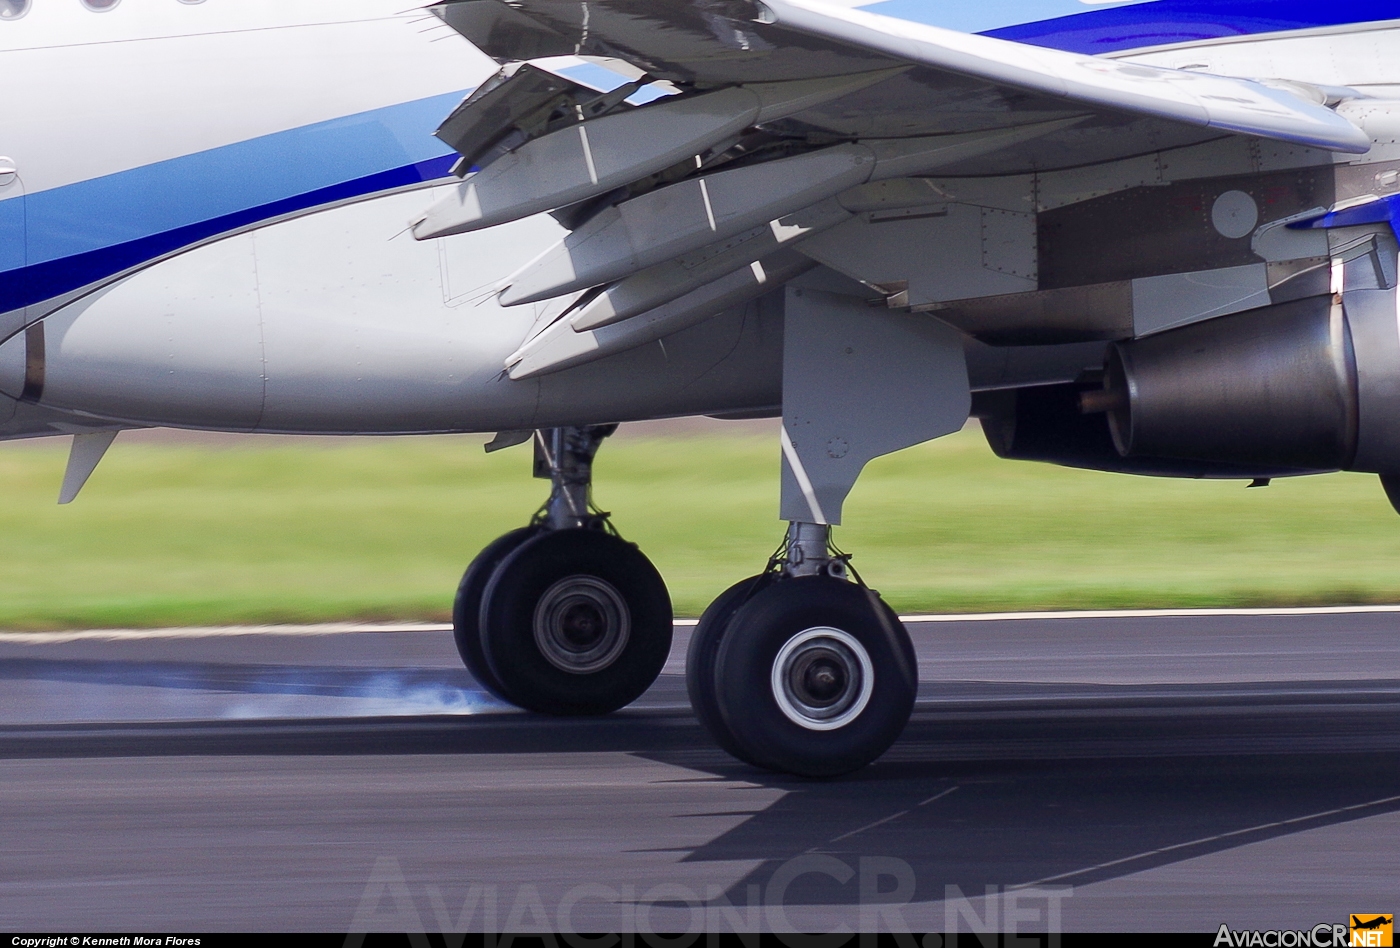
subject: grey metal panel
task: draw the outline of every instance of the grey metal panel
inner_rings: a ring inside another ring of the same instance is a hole
[[[1273,262],[1328,256],[1329,249],[1326,231],[1318,229],[1294,229],[1287,226],[1292,217],[1300,217],[1321,212],[1324,208],[1314,207],[1295,215],[1278,219],[1257,229],[1251,239],[1251,251],[1266,261]]]
[[[1189,180],[1160,186],[1140,187],[1044,212],[1039,215],[1040,288],[1091,284],[1171,273],[1209,270],[1255,263],[1259,260],[1249,237],[1227,238],[1212,225],[1211,210],[1221,193],[1237,189],[1250,195],[1261,209],[1261,228],[1305,210],[1332,205],[1335,186],[1331,167],[1245,176]]]
[[[770,295],[653,342],[583,365],[513,385],[538,386],[539,400],[532,427],[548,427],[676,416],[751,411],[776,404],[781,397],[783,322],[781,300]]]
[[[984,248],[984,208],[953,204],[900,216],[864,215],[835,227],[804,242],[800,251],[840,272],[871,285],[907,284],[908,306],[1032,291],[1038,288],[1035,279],[988,268]],[[1003,227],[992,256],[997,261],[1029,259],[1035,252],[1033,228],[1023,227],[1019,238],[1026,243],[1019,249],[1006,244],[1015,229]]]
[[[970,384],[974,392],[1074,382],[1087,371],[1102,370],[1106,346],[1101,342],[1086,342],[1058,345],[990,346],[971,339],[964,339],[964,348]]]
[[[1195,126],[1165,122],[1154,118],[1133,118],[1107,114],[1090,116],[1081,123],[1026,144],[1010,144],[994,153],[947,166],[939,173],[953,176],[1016,175],[1095,166],[1148,153],[1203,145],[1217,139],[1218,133]],[[1037,120],[1051,117],[1036,115]]]
[[[1132,281],[1132,316],[1134,335],[1140,337],[1211,318],[1269,305],[1272,301],[1269,293],[1267,263],[1257,263],[1242,266],[1141,278]]]
[[[1397,273],[1397,243],[1393,232],[1387,223],[1360,228],[1336,228],[1328,231],[1333,262],[1344,266],[1344,288],[1348,290],[1375,289],[1388,289],[1396,285]]]
[[[1357,99],[1341,103],[1337,108],[1338,113],[1361,128],[1375,145],[1366,157],[1368,161],[1393,160],[1400,148],[1400,102],[1393,99]]]
[[[1322,256],[1287,261],[1269,262],[1267,266],[1270,298],[1276,304],[1314,296],[1324,295],[1330,292],[1330,257]]]
[[[526,63],[504,70],[473,91],[440,125],[434,134],[469,162],[475,162],[497,141],[528,117],[553,103],[562,103],[583,90],[595,97],[596,92],[565,78]]]
[[[923,68],[915,68],[882,83],[796,114],[794,118],[806,125],[857,138],[876,138],[985,131],[1093,114],[1089,109],[1062,99],[999,88],[979,81]],[[1178,126],[1196,137],[1212,134],[1198,127]],[[1149,120],[1158,130],[1164,126],[1159,120]],[[1118,116],[1115,124],[1123,126],[1123,116]]]
[[[957,301],[935,311],[939,318],[985,343],[997,346],[1034,346],[1121,339],[1133,336],[1133,311],[1132,284],[1127,281],[1107,283]]]
[[[983,268],[1033,281],[1037,280],[1038,268],[1036,249],[1036,214],[981,207],[981,262]]]
[[[873,310],[861,299],[790,285],[785,300],[783,371],[783,428],[785,437],[780,509],[782,520],[840,524],[843,502],[868,460],[962,429],[970,409],[970,391],[961,335],[928,316]]]
[[[571,54],[579,48],[577,38],[566,36],[539,21],[495,0],[467,0],[467,2],[452,2],[439,5],[433,9],[445,22],[484,52],[500,61],[523,60]]]
[[[1336,184],[1336,198],[1338,202],[1369,195],[1400,193],[1400,159],[1390,159],[1383,161],[1361,163],[1357,162],[1337,166],[1335,170]]]
[[[512,379],[520,379],[552,373],[577,365],[585,364],[665,338],[712,318],[745,302],[781,287],[789,280],[816,266],[815,262],[791,250],[780,250],[752,266],[746,265],[662,305],[624,320],[595,328],[581,329],[562,318],[531,338],[506,360]]]

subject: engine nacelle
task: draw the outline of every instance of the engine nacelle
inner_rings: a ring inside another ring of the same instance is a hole
[[[974,396],[973,414],[978,417],[990,446],[1000,458],[1034,461],[1090,470],[1163,477],[1226,479],[1263,479],[1329,471],[1277,465],[1248,464],[1138,455],[1123,457],[1117,450],[1104,413],[1083,413],[1080,404],[1086,393],[1085,383],[1063,383],[979,392]],[[1099,396],[1102,389],[1090,389],[1087,394]]]
[[[1112,344],[1107,354],[1102,391],[1086,392],[1080,402],[1086,412],[1105,411],[1115,449],[1122,458],[1167,458],[1236,466],[1244,469],[1355,470],[1381,473],[1400,472],[1400,343],[1394,290],[1362,290],[1339,296],[1313,297],[1210,320],[1137,340]]]

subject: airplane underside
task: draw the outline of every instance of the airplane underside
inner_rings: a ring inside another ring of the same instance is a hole
[[[997,455],[1119,473],[1256,480],[1341,470],[1372,472],[1400,503],[1400,357],[1395,216],[1400,212],[1400,103],[1386,77],[1400,43],[1394,24],[1349,34],[1173,45],[1124,59],[1019,54],[1013,44],[937,31],[896,35],[880,16],[824,11],[802,0],[735,4],[722,15],[677,1],[633,17],[624,0],[604,0],[580,25],[574,3],[452,0],[436,14],[504,67],[451,113],[436,134],[457,155],[453,175],[242,228],[12,314],[0,355],[0,437],[75,434],[63,500],[72,500],[119,429],[146,426],[291,433],[495,432],[488,451],[529,442],[550,496],[532,520],[489,545],[465,571],[453,609],[461,658],[484,687],[518,706],[547,714],[606,714],[635,700],[658,676],[671,646],[671,602],[658,571],[590,501],[592,460],[618,422],[685,415],[781,416],[781,549],[707,608],[691,640],[686,676],[695,712],[720,746],[753,765],[816,777],[850,772],[879,756],[898,736],[913,706],[918,677],[908,634],[830,540],[847,495],[870,459],[960,430],[974,416]],[[568,53],[631,65],[630,82],[594,90],[524,61]],[[653,50],[648,15],[676,32]],[[652,83],[667,93],[641,105],[629,100]],[[1320,57],[1327,44],[1348,44],[1349,56]]]

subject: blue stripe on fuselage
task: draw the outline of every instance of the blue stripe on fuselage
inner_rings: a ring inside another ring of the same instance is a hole
[[[860,8],[866,11],[969,33],[984,33],[1001,28],[1060,19],[1087,11],[1102,12],[1077,0],[978,0],[974,2],[948,2],[944,0],[884,0]],[[1124,0],[1116,6],[1145,0]]]
[[[452,93],[323,122],[28,195],[22,215],[11,201],[0,202],[10,224],[27,219],[27,266],[0,271],[0,313],[61,295],[211,237],[288,214],[444,176],[456,157],[430,133],[463,96]],[[887,0],[865,7],[872,12],[1056,49],[1095,54],[1176,43],[1400,18],[1395,0],[1337,0],[1325,5],[1303,0],[1130,0],[1062,15],[1083,5],[1073,0],[987,0],[974,4],[955,4],[940,0]],[[0,267],[18,264],[14,254],[4,255]]]
[[[24,198],[27,223],[27,267],[0,273],[0,312],[67,293],[199,241],[280,216],[445,176],[457,156],[431,133],[464,95],[451,93],[318,123],[35,193]]]
[[[457,157],[455,153],[327,186],[119,243],[65,257],[29,265],[21,271],[0,272],[0,313],[43,301],[99,281],[201,241],[282,216],[446,176]]]
[[[1335,0],[1326,4],[1313,0],[1158,0],[1085,9],[1083,4],[1066,0],[986,0],[973,4],[952,4],[939,0],[886,0],[863,8],[873,13],[1062,50],[1093,54],[1237,36],[1400,19],[1400,6],[1393,0]],[[1084,12],[1068,13],[1076,7]]]

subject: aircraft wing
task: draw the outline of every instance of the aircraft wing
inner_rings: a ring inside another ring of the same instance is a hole
[[[1002,175],[1080,167],[1233,135],[1252,136],[1320,149],[1363,154],[1371,143],[1363,131],[1327,107],[1339,93],[1295,83],[1266,83],[1055,51],[979,35],[970,35],[804,0],[446,0],[434,12],[481,50],[506,65],[499,82],[470,97],[438,133],[479,169],[413,224],[414,237],[424,239],[473,231],[548,210],[570,229],[568,236],[495,287],[505,305],[554,302],[544,328],[506,362],[514,378],[556,370],[673,332],[792,278],[805,264],[795,245],[859,212],[937,204],[942,199],[923,176]],[[565,98],[521,62],[561,56],[594,57],[629,64],[636,78],[618,94]],[[652,81],[682,93],[624,109],[623,96]]]
[[[745,83],[825,78],[909,65],[914,68],[851,95],[789,117],[839,135],[899,137],[976,131],[1089,111],[1098,120],[1033,146],[1044,162],[1048,146],[1067,164],[1131,153],[1142,137],[1191,139],[1190,129],[1237,133],[1352,153],[1365,153],[1370,142],[1360,129],[1319,103],[1252,81],[1096,58],[943,29],[806,0],[451,0],[437,7],[441,17],[489,55],[503,62],[557,55],[595,55],[624,60],[653,77],[698,90]]]

